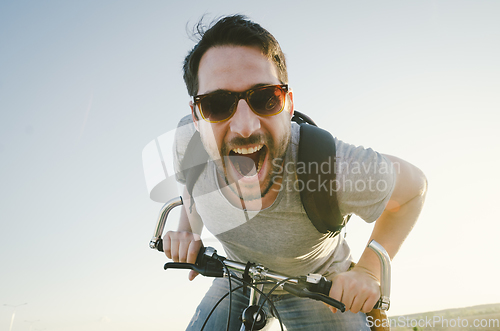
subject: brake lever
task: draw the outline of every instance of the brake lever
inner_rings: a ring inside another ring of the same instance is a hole
[[[338,309],[342,312],[345,312],[345,306],[343,303],[323,294],[315,292],[312,292],[302,285],[294,285],[287,283],[283,284],[283,289],[292,294],[298,297],[305,297],[324,302],[325,303]]]
[[[193,270],[204,276],[211,277],[224,277],[224,270],[221,263],[217,261],[207,261],[203,266],[195,264],[175,262],[169,262],[164,265],[164,270],[171,269],[188,269]]]
[[[188,269],[193,270],[204,276],[211,277],[224,277],[224,267],[221,261],[226,259],[217,255],[217,251],[211,247],[202,247],[198,253],[197,259],[195,264],[188,263],[174,262],[169,262],[164,265],[164,270],[171,269]]]

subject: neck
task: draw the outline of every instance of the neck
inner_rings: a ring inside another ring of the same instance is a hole
[[[239,183],[232,183],[231,186],[227,185],[225,180],[221,176],[219,172],[217,172],[217,178],[219,185],[221,191],[225,198],[235,207],[250,211],[259,211],[265,209],[269,207],[273,204],[277,197],[279,193],[281,187],[282,177],[280,176],[276,177],[271,187],[264,196],[256,199],[246,199],[242,193],[238,184]]]

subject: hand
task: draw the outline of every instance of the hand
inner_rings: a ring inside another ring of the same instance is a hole
[[[194,264],[196,261],[198,253],[203,244],[199,235],[185,231],[168,231],[163,239],[163,245],[164,251],[167,257],[175,262],[189,263]],[[195,270],[191,270],[188,277],[191,282],[198,274]]]
[[[341,273],[334,277],[332,281],[332,285],[329,296],[345,304],[346,311],[350,311],[357,314],[360,311],[366,313],[372,310],[374,306],[380,298],[380,284],[378,279],[368,270],[362,267],[355,266],[352,270]],[[330,309],[334,314],[338,309],[329,306]]]

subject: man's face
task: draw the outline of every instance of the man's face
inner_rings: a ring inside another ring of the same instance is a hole
[[[280,169],[290,138],[290,120],[293,113],[293,100],[291,92],[289,92],[284,110],[277,115],[265,117],[255,114],[244,99],[239,100],[235,113],[229,120],[217,123],[207,123],[200,115],[198,107],[191,105],[192,111],[197,111],[198,121],[193,117],[197,129],[200,133],[203,144],[211,158],[215,161],[220,176],[237,196],[246,200],[258,199],[265,197],[276,181],[272,179],[280,174]],[[272,85],[282,84],[278,78],[275,65],[256,48],[243,46],[222,46],[210,48],[201,58],[198,74],[199,84],[198,94],[205,94],[219,90],[242,92],[261,84]]]

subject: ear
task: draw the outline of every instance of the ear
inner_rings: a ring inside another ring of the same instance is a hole
[[[196,130],[199,131],[198,122],[198,115],[196,113],[196,108],[195,104],[191,101],[190,100],[189,105],[191,109],[191,113],[193,122]]]
[[[289,106],[287,110],[286,110],[289,114],[291,119],[293,117],[294,111],[293,95],[293,91],[291,90],[288,91],[287,95],[289,99]]]

